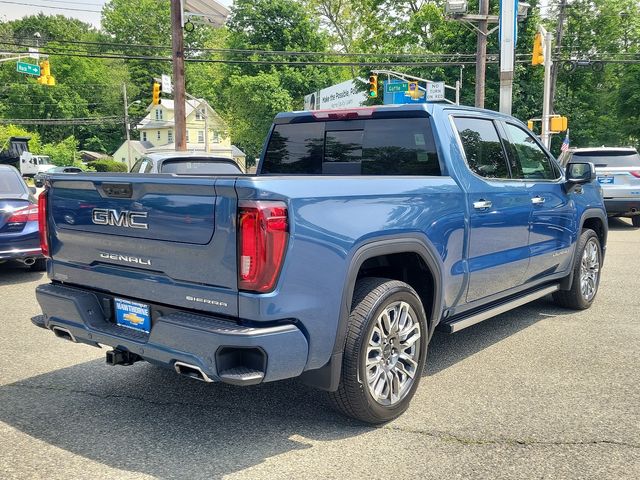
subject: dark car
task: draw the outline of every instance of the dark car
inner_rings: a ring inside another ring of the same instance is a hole
[[[214,175],[229,174],[236,175],[244,173],[235,161],[230,158],[203,152],[164,152],[162,153],[150,153],[139,159],[133,166],[130,171],[132,173],[166,173],[184,175]]]
[[[58,167],[55,167],[45,172],[39,172],[34,176],[34,180],[35,186],[39,188],[44,186],[44,183],[47,176],[53,174],[68,173],[73,174],[82,173],[83,171],[81,168],[72,166],[62,166]]]
[[[34,197],[35,190],[30,190],[14,167],[6,165],[0,165],[0,263],[10,260],[16,260],[30,267],[34,270],[45,270],[46,262],[42,254],[40,246],[38,223],[38,206]]]

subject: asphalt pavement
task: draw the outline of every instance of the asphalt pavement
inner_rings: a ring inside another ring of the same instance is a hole
[[[557,307],[546,298],[451,335],[436,334],[429,348],[428,369],[409,410],[397,420],[379,428],[364,427],[331,411],[323,394],[294,380],[245,388],[193,381],[141,362],[128,367],[105,365],[105,350],[69,343],[31,325],[29,318],[39,312],[33,289],[47,277],[18,266],[0,265],[0,355],[0,477],[4,479],[59,479],[146,478],[189,479],[237,478],[442,479],[465,478],[640,479],[640,230],[634,230],[627,221],[612,221],[608,250],[598,297],[592,309],[578,313]]]

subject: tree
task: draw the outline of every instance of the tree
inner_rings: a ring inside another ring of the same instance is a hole
[[[229,102],[226,112],[229,123],[233,126],[231,133],[233,142],[244,150],[250,163],[259,156],[266,135],[274,117],[279,112],[291,110],[293,105],[293,100],[289,94],[280,84],[280,77],[275,73],[259,73],[255,76],[235,76],[230,79],[230,87],[228,93]]]

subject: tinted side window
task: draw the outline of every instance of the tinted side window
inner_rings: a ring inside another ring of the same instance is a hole
[[[502,145],[493,121],[484,119],[458,117],[453,119],[462,143],[469,168],[478,175],[489,178],[509,178],[510,175]]]
[[[441,174],[434,139],[427,119],[397,119],[377,120],[373,119],[353,124],[357,129],[348,129],[342,125],[325,122],[306,123],[276,126],[269,141],[262,167],[262,173],[278,174],[282,173],[360,175],[410,175],[437,176]]]
[[[507,143],[515,162],[516,170],[513,171],[514,178],[535,179],[543,179],[550,180],[555,179],[559,176],[550,159],[531,135],[521,128],[511,124],[504,124],[508,139]]]

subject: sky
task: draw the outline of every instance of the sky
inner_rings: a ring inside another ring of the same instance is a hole
[[[21,18],[25,16],[34,15],[40,12],[53,15],[60,14],[70,17],[76,18],[100,28],[101,8],[108,0],[26,0],[22,1],[18,0],[0,0],[0,20],[12,20]],[[233,0],[216,0],[220,3],[228,7],[233,3]]]

